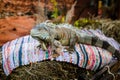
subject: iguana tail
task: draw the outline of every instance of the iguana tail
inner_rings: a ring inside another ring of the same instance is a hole
[[[112,55],[115,55],[120,61],[120,52],[117,50],[106,41],[104,40],[102,40],[95,36],[91,36],[81,33],[79,33],[78,36],[78,41],[79,43],[91,45],[105,49],[112,53],[114,54]]]

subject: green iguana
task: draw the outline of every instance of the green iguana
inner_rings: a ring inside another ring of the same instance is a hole
[[[80,30],[76,28],[71,25],[67,24],[62,24],[56,25],[52,23],[46,22],[42,22],[44,23],[41,23],[37,25],[32,29],[30,33],[32,37],[38,40],[39,42],[40,40],[41,46],[44,50],[47,50],[46,46],[47,46],[51,45],[53,50],[57,50],[55,49],[57,45],[57,48],[59,48],[58,44],[59,45],[61,45],[61,47],[64,46],[69,46],[69,49],[74,49],[74,45],[77,43],[79,43],[91,45],[95,46],[100,47],[109,51],[113,53],[113,55],[114,55],[119,59],[120,59],[120,55],[119,51],[118,51],[113,47],[106,41],[101,40],[97,37],[92,35],[89,35],[80,31]],[[56,44],[53,43],[57,42],[56,43]]]

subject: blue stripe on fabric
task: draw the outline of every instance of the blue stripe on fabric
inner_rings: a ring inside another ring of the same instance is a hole
[[[20,47],[19,52],[19,57],[18,55],[19,61],[19,66],[23,65],[22,64],[22,47],[24,39],[23,37]]]
[[[32,36],[29,36],[28,39],[28,44],[30,41],[30,37]]]
[[[86,55],[86,60],[85,69],[88,63],[88,53],[87,53],[85,48],[83,44],[83,48]]]
[[[13,63],[15,67],[15,57],[14,59],[15,55],[14,57],[15,52],[13,54]],[[18,41],[18,40],[18,39],[14,41],[16,41],[14,50],[12,51],[15,51],[16,46],[16,45]]]
[[[49,58],[48,51],[49,50],[46,50],[46,54],[45,58],[48,59]]]
[[[99,64],[98,68],[99,70],[102,62],[102,58],[100,54],[100,50],[99,52],[98,48],[96,48],[98,52],[100,61]]]
[[[94,50],[96,58],[95,61],[94,69],[93,69],[95,72],[98,68],[99,64],[99,56],[98,52],[95,51],[97,51],[96,48],[96,47],[91,48]]]
[[[76,47],[74,47],[77,57],[77,63],[75,64],[79,65],[79,59],[80,61],[79,57],[79,54],[76,49]]]
[[[3,45],[2,48],[2,56],[3,58],[4,57],[5,49],[5,45]],[[5,59],[2,58],[2,65],[4,68],[3,64],[3,60]]]
[[[85,58],[85,54],[83,53],[81,44],[79,44],[79,46],[83,55],[84,55],[84,61],[82,67],[84,67]]]
[[[2,54],[1,52],[2,56],[3,57],[4,50],[4,46],[2,46]],[[2,67],[3,65],[3,58],[2,60]]]
[[[84,61],[83,68],[86,68],[88,61],[88,56],[84,46],[82,45],[80,45],[81,50],[84,55]]]

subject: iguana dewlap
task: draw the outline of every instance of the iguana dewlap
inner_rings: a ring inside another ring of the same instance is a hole
[[[91,45],[95,46],[100,47],[107,50],[111,52],[115,55],[120,59],[120,55],[119,51],[118,51],[113,47],[106,41],[101,40],[97,37],[92,35],[88,35],[88,34],[82,32],[74,27],[73,27],[70,25],[66,24],[62,24],[56,25],[52,23],[48,23],[45,22],[41,23],[37,25],[32,29],[30,33],[32,37],[38,40],[38,41],[42,41],[45,45],[49,45],[54,46],[54,40],[58,40],[62,45],[63,46],[68,46],[73,49],[74,49],[74,45],[77,43],[79,43]]]

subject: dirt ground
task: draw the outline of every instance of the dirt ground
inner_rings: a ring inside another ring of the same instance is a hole
[[[1,46],[8,41],[15,39],[22,36],[28,35],[31,29],[35,24],[35,21],[32,17],[28,16],[18,16],[16,17],[8,17],[4,19],[0,19],[0,46]]]

